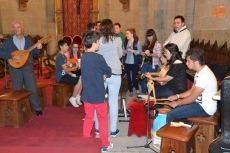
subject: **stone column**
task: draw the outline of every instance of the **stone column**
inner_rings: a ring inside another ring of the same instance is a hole
[[[140,0],[140,23],[139,34],[140,42],[141,40],[143,46],[145,39],[145,32],[147,31],[148,27],[148,3],[149,5],[148,0]]]
[[[92,22],[95,22],[99,20],[99,4],[98,0],[93,0],[93,4],[92,17]]]
[[[60,40],[63,36],[63,13],[62,4],[62,0],[55,0],[55,18],[56,32],[56,36],[57,40]]]

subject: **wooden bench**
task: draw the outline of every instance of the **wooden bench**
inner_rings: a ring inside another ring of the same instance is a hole
[[[47,107],[47,103],[46,94],[45,87],[49,86],[49,84],[47,83],[37,82],[37,86],[38,90],[39,99],[42,109],[48,108]]]
[[[216,138],[215,133],[215,127],[218,123],[220,119],[220,113],[218,112],[213,115],[214,116],[208,117],[192,117],[187,119],[193,122],[199,126],[199,130],[197,131],[195,135],[196,135],[195,141],[196,147],[196,153],[208,153],[208,150],[209,146],[214,139]]]
[[[63,83],[53,83],[51,84],[53,87],[52,101],[52,105],[53,105],[65,108],[69,105],[69,99],[72,95],[74,89],[74,85],[65,84]]]
[[[0,106],[1,110],[0,115],[0,125],[1,127],[8,126],[12,126],[16,128],[17,128],[28,121],[31,120],[31,111],[30,107],[29,96],[33,93],[24,90],[22,91],[15,91],[9,92],[0,96]]]
[[[170,123],[167,124],[157,131],[157,135],[161,137],[162,137],[160,152],[161,153],[190,153],[194,151],[195,149],[195,133],[197,132],[198,128],[198,126],[194,124],[192,128],[184,127],[172,127],[171,128]]]

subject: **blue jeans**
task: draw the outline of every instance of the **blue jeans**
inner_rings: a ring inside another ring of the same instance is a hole
[[[104,84],[105,88],[109,87],[108,88],[108,93],[109,91],[108,97],[109,107],[110,125],[110,130],[111,132],[115,132],[117,129],[118,111],[118,96],[120,88],[121,82],[121,76],[115,75],[113,75],[109,78],[107,78]],[[98,120],[96,116],[96,113],[94,113],[95,128],[98,129],[99,129]]]
[[[153,69],[151,64],[143,64],[141,70],[141,74],[143,74],[147,72],[156,72],[158,69],[158,65],[155,66],[155,69]],[[147,92],[147,80],[145,79],[144,78],[141,82],[142,93],[141,91],[142,94],[146,94]]]
[[[163,86],[157,83],[155,83],[154,86],[155,88],[156,98],[167,98],[172,95],[174,95],[174,93],[166,86],[168,85],[163,85]]]
[[[133,87],[137,90],[139,90],[138,81],[137,82],[137,77],[139,66],[140,65],[132,64],[125,64],[125,70],[127,75],[127,79],[129,92],[133,92]]]
[[[10,76],[12,81],[14,90],[21,90],[24,84],[26,90],[31,92],[32,94],[33,95],[29,96],[30,102],[35,111],[40,111],[41,109],[37,87],[37,81],[34,73],[34,69],[32,63],[28,63],[30,64],[27,64],[23,67],[19,69],[16,69],[10,66],[9,67]]]
[[[171,110],[167,115],[167,120],[166,118],[167,122],[173,121],[171,120],[175,119],[179,119],[193,117],[201,116],[205,117],[209,117],[210,115],[206,113],[200,104],[196,102],[192,102],[194,103],[191,103],[187,105],[179,106]]]

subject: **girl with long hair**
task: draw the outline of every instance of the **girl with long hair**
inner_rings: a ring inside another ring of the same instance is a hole
[[[107,87],[109,95],[108,95],[110,122],[110,135],[115,138],[119,131],[117,128],[118,112],[118,96],[121,83],[121,76],[122,72],[120,59],[123,55],[122,44],[121,38],[115,36],[114,27],[113,22],[109,19],[103,19],[101,23],[100,28],[100,32],[101,36],[99,42],[100,46],[99,47],[98,53],[102,55],[105,59],[106,62],[111,69],[112,70],[112,74],[110,78],[106,78],[106,79],[104,84],[106,89]],[[98,130],[97,120],[96,123],[96,130]]]
[[[129,96],[132,97],[133,95],[133,88],[137,89],[136,90],[136,93],[139,94],[139,88],[137,78],[138,71],[139,69],[139,65],[141,64],[141,60],[140,53],[142,49],[142,47],[141,43],[136,35],[136,32],[134,28],[128,28],[125,33],[126,37],[124,44],[124,60],[125,70],[127,75],[128,89],[130,93]]]
[[[155,72],[158,70],[159,64],[159,59],[161,56],[162,51],[162,47],[160,43],[157,41],[157,37],[155,31],[152,29],[148,29],[146,32],[145,43],[143,47],[143,52],[142,50],[141,54],[143,57],[143,61],[141,69],[141,73],[144,74],[147,72]],[[146,79],[142,79],[141,84],[142,90],[142,94],[146,94],[147,92],[147,83]]]
[[[167,83],[165,85],[161,85],[157,83],[155,83],[155,86],[156,98],[166,98],[172,95],[179,94],[186,91],[187,89],[187,85],[186,70],[185,65],[181,56],[181,52],[179,50],[177,45],[172,43],[168,43],[164,48],[164,56],[167,58],[168,62],[169,69],[165,76],[153,77],[149,74],[151,73],[147,73],[146,76],[147,77],[152,80],[158,82],[163,82]]]

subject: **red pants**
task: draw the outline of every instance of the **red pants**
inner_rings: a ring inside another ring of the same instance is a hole
[[[97,104],[93,104],[88,102],[84,102],[85,116],[84,124],[83,125],[83,137],[91,137],[90,133],[91,133],[93,126],[94,122],[93,120],[94,114],[95,109],[96,111],[99,123],[99,129],[100,137],[102,141],[102,146],[109,146],[110,144],[109,140],[108,139],[108,124],[107,107],[107,103],[105,100],[103,103]]]

